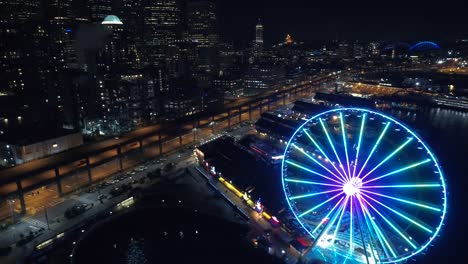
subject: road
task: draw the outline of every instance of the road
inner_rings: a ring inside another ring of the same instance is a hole
[[[68,161],[76,162],[86,157],[90,157],[90,163],[92,164],[107,157],[112,157],[112,150],[122,146],[122,152],[124,153],[129,150],[139,147],[138,139],[145,139],[146,142],[149,136],[155,141],[160,141],[166,139],[171,135],[185,131],[189,131],[193,128],[195,123],[199,121],[201,126],[212,122],[225,123],[228,127],[230,123],[226,112],[214,116],[214,120],[209,117],[201,117],[200,120],[190,120],[182,125],[175,123],[153,125],[137,129],[123,136],[104,140],[99,142],[84,145],[61,153],[33,161],[0,171],[0,182],[7,183],[13,183],[18,176],[25,175],[33,175],[44,168],[54,168],[58,166],[62,167],[62,173],[68,170],[66,167],[71,165],[63,166],[62,164]],[[253,97],[242,98],[231,103],[225,104],[224,109],[234,108],[231,112],[235,115],[239,108],[246,104],[252,103],[261,98],[272,96],[279,92],[294,88],[305,87],[320,83],[326,80],[339,77],[339,75],[329,75],[317,76],[311,81],[303,81],[297,84],[288,84],[277,90],[270,90]],[[298,94],[285,98],[289,102],[300,98],[305,94]],[[245,106],[242,111],[247,111],[242,115],[242,119],[250,117]],[[8,193],[6,189],[0,188],[0,195]],[[107,154],[102,154],[107,149],[111,151]],[[161,137],[154,135],[161,131]],[[281,100],[278,100],[277,104],[281,104]]]
[[[257,108],[249,113],[248,111],[236,116],[235,113],[231,114],[231,118],[227,119],[227,114],[220,114],[214,117],[214,121],[210,121],[211,117],[200,120],[201,124],[209,124],[207,126],[192,130],[188,133],[172,139],[168,138],[159,148],[159,136],[153,136],[142,141],[142,149],[138,143],[127,144],[122,147],[122,169],[128,169],[145,160],[159,156],[161,151],[163,154],[167,154],[181,147],[196,143],[201,139],[209,137],[247,120],[255,120],[259,118],[262,112],[294,102],[297,98],[294,96],[289,96],[285,101],[280,100],[266,109],[261,110]],[[59,183],[52,183],[38,188],[34,186],[44,180],[54,181],[56,173],[54,169],[43,172],[36,176],[24,179],[21,182],[22,188],[26,190],[25,193],[26,215],[32,215],[45,206],[47,202],[52,202],[61,198],[60,191],[61,188],[62,194],[66,194],[85,186],[89,185],[89,177],[84,165],[83,160],[78,160],[71,163],[58,167],[58,171],[60,175],[75,171],[72,176],[63,178]],[[94,166],[91,170],[92,181],[97,182],[119,171],[120,165],[116,149],[112,149],[101,153],[90,156],[90,164]],[[4,219],[11,216],[9,204],[5,203],[0,206],[0,219]],[[14,210],[17,215],[21,212],[21,204],[18,198],[10,201],[14,206]],[[12,183],[13,186],[7,185],[9,191],[16,188],[16,183]],[[147,133],[151,130],[145,127],[141,133]],[[124,139],[112,139],[111,142],[116,142]],[[105,163],[98,165],[101,160],[107,160]],[[302,98],[307,94],[297,94]],[[0,194],[5,191],[0,189]]]

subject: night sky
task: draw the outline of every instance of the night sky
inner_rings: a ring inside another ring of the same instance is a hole
[[[296,40],[303,41],[342,39],[383,40],[405,40],[409,41],[424,40],[444,40],[468,36],[468,22],[464,1],[445,0],[436,2],[432,1],[396,0],[355,1],[279,0],[218,0],[218,18],[222,35],[225,40],[243,41],[252,40],[254,32],[254,26],[259,16],[264,23],[265,41],[270,45],[279,42],[289,32]]]

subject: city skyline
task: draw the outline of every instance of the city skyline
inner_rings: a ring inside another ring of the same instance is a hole
[[[464,19],[463,4],[458,1],[445,1],[442,9],[439,2],[421,1],[392,1],[384,4],[369,0],[359,1],[341,1],[319,2],[296,0],[286,2],[282,1],[226,1],[220,0],[219,5],[221,24],[228,40],[241,41],[248,39],[248,33],[252,24],[256,22],[257,18],[261,18],[265,28],[266,41],[271,45],[289,33],[302,41],[361,40],[414,41],[421,39],[426,40],[448,40],[456,38],[466,38],[468,33],[468,22]],[[238,19],[238,13],[242,13],[242,19]]]
[[[464,198],[468,155],[468,24],[462,7],[454,3],[354,1],[356,2],[183,0],[0,0],[0,263],[97,263],[187,263],[187,257],[198,263],[263,263],[267,264],[332,263],[366,264],[414,261],[421,263],[458,263],[465,250]]]

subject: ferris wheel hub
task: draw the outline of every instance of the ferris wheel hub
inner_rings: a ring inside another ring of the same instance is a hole
[[[352,196],[356,195],[360,193],[360,189],[362,186],[362,181],[361,179],[357,177],[353,177],[343,185],[343,192],[348,196]]]

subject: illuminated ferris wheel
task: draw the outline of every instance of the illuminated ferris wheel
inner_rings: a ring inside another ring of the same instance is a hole
[[[282,176],[283,186],[289,206],[297,219],[304,229],[314,240],[312,251],[318,249],[356,262],[369,263],[391,263],[405,260],[423,251],[437,235],[442,225],[446,211],[446,190],[442,171],[434,155],[423,141],[411,130],[396,120],[383,114],[363,109],[343,108],[325,112],[311,118],[298,128],[288,143],[282,165]]]

